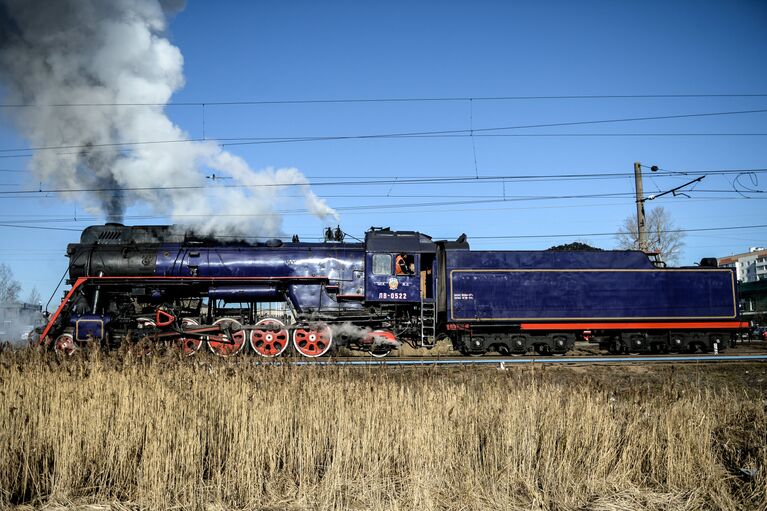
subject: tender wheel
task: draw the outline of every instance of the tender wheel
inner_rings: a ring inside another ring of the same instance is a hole
[[[211,351],[217,355],[224,357],[228,357],[238,354],[243,348],[246,342],[246,334],[239,321],[232,318],[222,318],[215,321],[213,325],[220,325],[222,332],[215,335],[211,335],[208,341],[208,345]]]
[[[293,332],[293,342],[296,349],[301,355],[308,357],[318,357],[323,355],[328,352],[332,344],[332,333],[330,328],[324,324],[318,324],[313,328],[296,328]]]
[[[54,344],[54,349],[57,354],[66,357],[72,356],[78,349],[71,334],[65,333],[57,337]]]
[[[270,318],[265,318],[256,323],[256,326],[266,327],[261,329],[257,328],[252,330],[250,336],[250,345],[256,353],[264,357],[275,357],[283,353],[289,343],[289,335],[284,323],[276,319]]]
[[[183,336],[175,341],[176,346],[186,355],[189,356],[196,354],[202,346],[203,342],[200,338],[186,337]],[[181,322],[182,328],[190,327],[200,325],[196,320],[189,318],[183,318]]]

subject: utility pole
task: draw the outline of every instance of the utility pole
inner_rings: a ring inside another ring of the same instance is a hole
[[[639,249],[643,251],[647,251],[647,235],[645,221],[643,186],[640,162],[635,162],[634,165],[635,185],[636,197],[637,221],[638,235]]]

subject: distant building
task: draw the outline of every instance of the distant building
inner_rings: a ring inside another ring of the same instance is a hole
[[[755,324],[761,325],[767,323],[767,249],[760,247],[751,247],[749,252],[725,257],[717,259],[720,267],[735,268],[737,277],[741,312],[744,318],[749,319]]]
[[[760,247],[751,247],[747,253],[737,254],[717,259],[720,267],[727,267],[736,269],[737,280],[742,283],[747,283],[767,280],[767,249]]]

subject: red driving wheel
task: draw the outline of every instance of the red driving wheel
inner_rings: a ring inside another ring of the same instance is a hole
[[[176,340],[176,344],[180,350],[182,350],[185,355],[190,356],[198,352],[201,347],[203,342],[200,338],[186,337],[183,336]],[[196,320],[189,318],[183,318],[181,322],[182,328],[200,325]]]
[[[250,342],[251,346],[256,353],[265,357],[275,357],[283,353],[289,343],[289,336],[284,324],[280,321],[272,318],[265,318],[256,323],[256,327],[263,327],[252,329],[250,336]]]
[[[296,328],[293,332],[293,342],[296,349],[301,355],[308,357],[318,357],[324,355],[330,349],[332,342],[332,333],[330,327],[324,324],[318,324],[311,327],[301,328]]]
[[[242,349],[246,342],[246,334],[239,321],[231,318],[222,318],[215,321],[213,325],[220,325],[222,332],[209,336],[208,345],[211,351],[216,354],[223,357],[228,357],[238,354]]]

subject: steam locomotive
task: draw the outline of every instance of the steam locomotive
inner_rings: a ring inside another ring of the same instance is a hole
[[[85,228],[78,243],[68,245],[70,288],[45,328],[39,340],[68,355],[93,339],[112,347],[141,340],[164,343],[191,355],[204,348],[226,357],[249,351],[264,357],[276,357],[287,352],[308,357],[324,356],[337,345],[383,357],[402,343],[428,348],[448,338],[454,349],[468,356],[495,352],[506,355],[567,353],[577,340],[587,340],[612,353],[652,353],[721,350],[748,324],[740,321],[734,271],[716,267],[716,260],[706,259],[697,267],[668,268],[639,251],[471,251],[464,234],[455,241],[436,241],[420,232],[370,228],[363,242],[347,243],[340,230],[330,231],[323,243],[273,240],[252,243],[193,234],[173,226],[128,226],[109,224]]]

